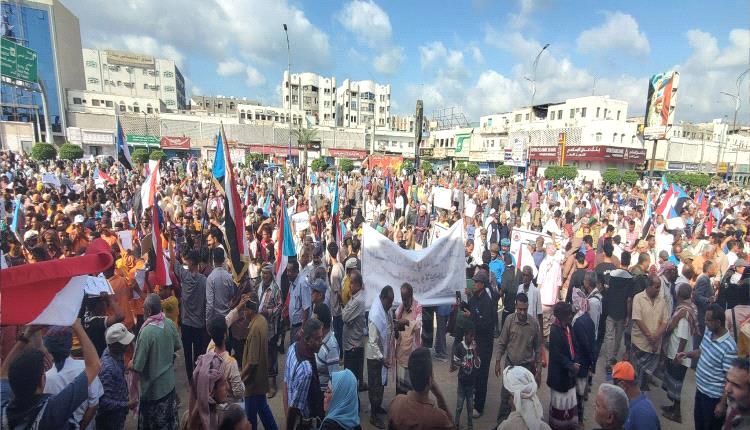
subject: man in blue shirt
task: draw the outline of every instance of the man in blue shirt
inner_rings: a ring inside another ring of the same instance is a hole
[[[657,430],[661,430],[659,418],[652,403],[640,390],[639,386],[635,381],[635,371],[632,365],[626,361],[616,363],[613,367],[612,372],[613,383],[623,389],[627,395],[629,400],[629,411],[628,418],[624,426],[624,430],[650,429]]]

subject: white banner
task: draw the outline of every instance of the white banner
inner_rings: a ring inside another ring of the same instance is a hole
[[[536,231],[514,228],[511,233],[511,254],[515,257],[516,267],[521,271],[525,265],[532,268],[535,278],[537,274],[537,269],[533,259],[532,253],[527,245],[535,243],[537,237],[544,237],[545,245],[553,242],[551,236]]]
[[[465,251],[463,233],[463,222],[459,221],[429,247],[419,250],[405,250],[368,225],[363,224],[363,238],[362,259],[363,277],[368,308],[384,286],[389,285],[393,287],[396,301],[400,301],[400,287],[405,281],[413,286],[415,297],[421,305],[434,305],[455,303],[455,291],[462,291],[466,286],[465,271]]]
[[[433,190],[434,195],[433,206],[444,209],[450,209],[452,206],[452,193],[450,189],[442,187],[434,187]]]

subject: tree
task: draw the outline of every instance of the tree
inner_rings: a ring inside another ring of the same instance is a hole
[[[546,179],[555,179],[553,180],[561,179],[572,180],[576,178],[578,174],[576,167],[570,166],[550,166],[545,169],[544,175]]]
[[[163,160],[166,158],[166,154],[162,150],[158,149],[150,152],[149,156],[149,160],[153,160],[155,161],[159,160]]]
[[[325,160],[323,158],[320,158],[313,160],[311,164],[311,169],[316,172],[321,172],[325,171],[329,167]]]
[[[257,161],[258,162],[263,162],[264,158],[263,154],[257,153],[247,153],[245,156],[245,164],[250,165]]]
[[[292,130],[292,134],[297,140],[299,145],[304,148],[304,157],[303,164],[304,168],[305,178],[307,174],[307,165],[309,144],[313,141],[318,139],[317,130],[308,128],[300,128]]]
[[[38,161],[53,160],[57,155],[57,151],[55,147],[51,144],[41,142],[37,142],[32,148],[31,155],[33,159]]]
[[[671,172],[666,174],[667,180],[671,183],[676,183],[683,186],[698,187],[704,187],[708,186],[711,182],[711,178],[709,175],[700,173],[678,172]]]
[[[414,164],[411,160],[405,159],[402,163],[399,170],[406,170],[406,175],[411,175],[414,171]]]
[[[469,176],[473,178],[475,178],[480,174],[480,170],[479,166],[475,163],[466,163],[465,166],[465,173]]]
[[[605,170],[602,174],[602,178],[605,184],[619,184],[622,180],[622,176],[618,169],[610,168]]]
[[[461,173],[465,173],[466,171],[466,163],[462,162],[458,162],[453,169],[454,172]]]
[[[83,149],[79,146],[69,143],[64,143],[60,148],[58,152],[59,158],[67,160],[75,160],[83,158],[84,153]]]
[[[426,174],[432,174],[434,170],[431,162],[426,160],[422,160],[420,163],[420,167],[422,171]]]
[[[137,148],[131,153],[131,157],[134,162],[141,163],[146,163],[149,158],[149,154],[147,150],[143,148]]]
[[[355,167],[353,162],[351,159],[343,158],[344,159],[339,159],[339,168],[346,173],[348,173],[352,171]]]
[[[637,172],[636,172],[632,170],[627,170],[623,172],[622,177],[622,182],[628,185],[632,186],[636,185],[636,184],[640,177]]]
[[[512,176],[513,172],[513,170],[511,166],[503,165],[501,165],[496,167],[496,175],[499,177],[504,178],[508,178]]]

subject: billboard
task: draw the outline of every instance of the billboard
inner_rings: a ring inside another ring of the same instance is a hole
[[[143,68],[155,68],[155,60],[153,56],[134,53],[109,50],[106,51],[107,57],[107,61],[109,64],[138,67]]]
[[[5,77],[15,80],[19,80],[31,83],[37,82],[37,53],[33,50],[4,38],[2,38],[0,44],[0,74]]]
[[[656,74],[651,77],[649,84],[645,117],[644,124],[644,139],[661,139],[665,138],[666,129],[673,124],[676,102],[676,94],[679,83],[679,73],[674,71],[670,71],[664,73]]]
[[[526,165],[526,156],[527,136],[517,136],[512,139],[510,152],[511,156],[510,160],[505,160],[504,164],[512,166],[523,167]]]

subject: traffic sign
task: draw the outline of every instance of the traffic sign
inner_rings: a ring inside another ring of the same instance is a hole
[[[5,77],[15,80],[20,80],[32,83],[37,82],[37,53],[33,50],[2,37],[0,45],[0,74]]]

